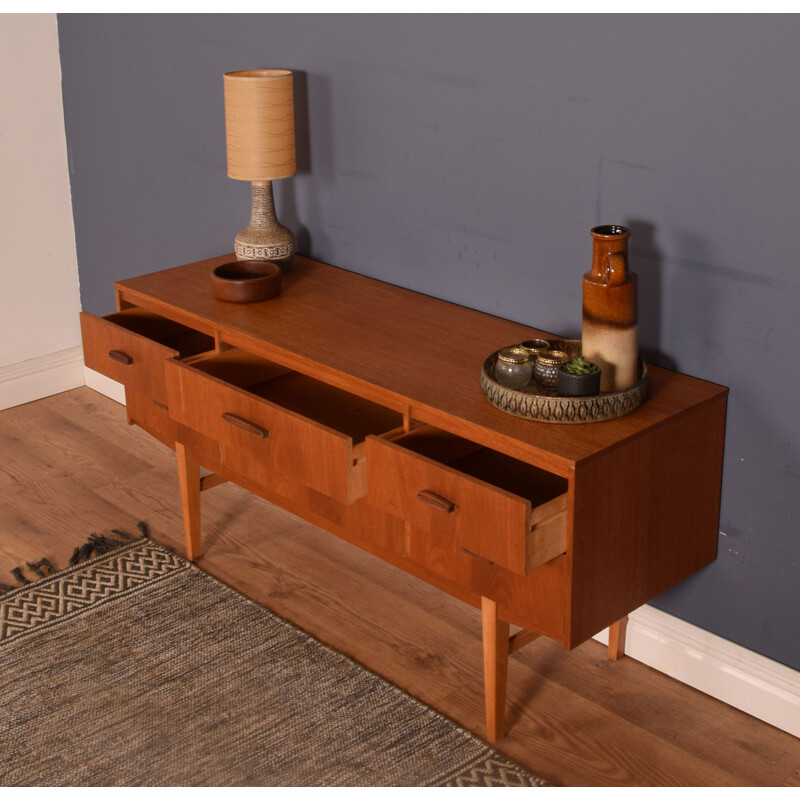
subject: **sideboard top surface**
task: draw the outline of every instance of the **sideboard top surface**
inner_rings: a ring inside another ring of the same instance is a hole
[[[120,300],[158,312],[213,334],[219,332],[221,339],[394,407],[410,406],[414,417],[565,474],[577,463],[727,392],[724,387],[652,366],[649,397],[639,409],[619,419],[578,425],[562,425],[516,418],[496,408],[484,397],[478,380],[485,357],[501,347],[548,333],[296,255],[294,269],[283,277],[283,293],[262,303],[240,305],[218,301],[212,293],[210,271],[214,266],[236,258],[231,254],[116,282]]]

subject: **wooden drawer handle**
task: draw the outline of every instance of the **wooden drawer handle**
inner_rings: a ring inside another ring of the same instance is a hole
[[[482,557],[468,550],[463,547],[460,547],[460,550],[467,555],[478,560],[487,564],[494,564],[494,562],[488,559]]]
[[[154,399],[153,398],[152,403],[158,407],[164,410],[168,410],[168,406],[165,404],[161,402]]]
[[[457,510],[456,502],[428,490],[421,490],[418,494],[418,500],[446,513],[451,513]]]
[[[221,416],[222,419],[235,427],[259,438],[268,438],[270,435],[270,431],[242,417],[225,411]]]
[[[108,352],[108,357],[124,365],[130,365],[134,363],[134,358],[129,354],[119,350],[112,350]]]

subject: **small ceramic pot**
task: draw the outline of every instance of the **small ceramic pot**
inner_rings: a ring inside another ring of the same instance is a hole
[[[568,354],[562,351],[552,350],[547,350],[537,354],[534,370],[534,375],[537,381],[542,385],[548,387],[556,387],[558,384],[558,377],[561,365],[570,359]]]
[[[563,366],[559,368],[557,386],[559,395],[575,397],[595,395],[599,393],[601,380],[601,370],[599,369],[592,373],[576,374],[565,371]]]
[[[521,388],[527,385],[531,380],[533,368],[529,356],[522,347],[516,346],[502,349],[498,352],[495,367],[495,378],[498,383],[509,388]]]
[[[519,346],[527,352],[532,362],[535,362],[536,356],[541,352],[551,349],[551,343],[542,339],[531,339],[521,342]]]

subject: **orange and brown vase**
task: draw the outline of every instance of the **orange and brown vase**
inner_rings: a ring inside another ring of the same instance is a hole
[[[583,277],[582,356],[599,366],[602,372],[600,392],[622,391],[635,385],[638,375],[637,277],[628,268],[627,243],[631,231],[623,226],[607,225],[590,229],[593,240],[592,270]]]

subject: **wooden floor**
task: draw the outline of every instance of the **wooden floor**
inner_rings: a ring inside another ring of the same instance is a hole
[[[510,657],[508,733],[497,747],[535,773],[560,786],[800,786],[800,740],[679,683],[627,657],[615,663],[607,660],[604,646],[591,640],[568,654],[557,644],[540,639]],[[479,612],[465,605],[233,485],[225,484],[203,494],[205,556],[198,566],[375,671],[476,734],[483,736],[482,671]],[[155,540],[184,553],[174,454],[137,428],[126,425],[123,408],[87,387],[0,412],[0,583],[15,583],[8,570],[46,556],[58,569],[66,566],[71,552],[93,532],[104,533],[116,527],[136,534],[136,521],[145,520]]]

